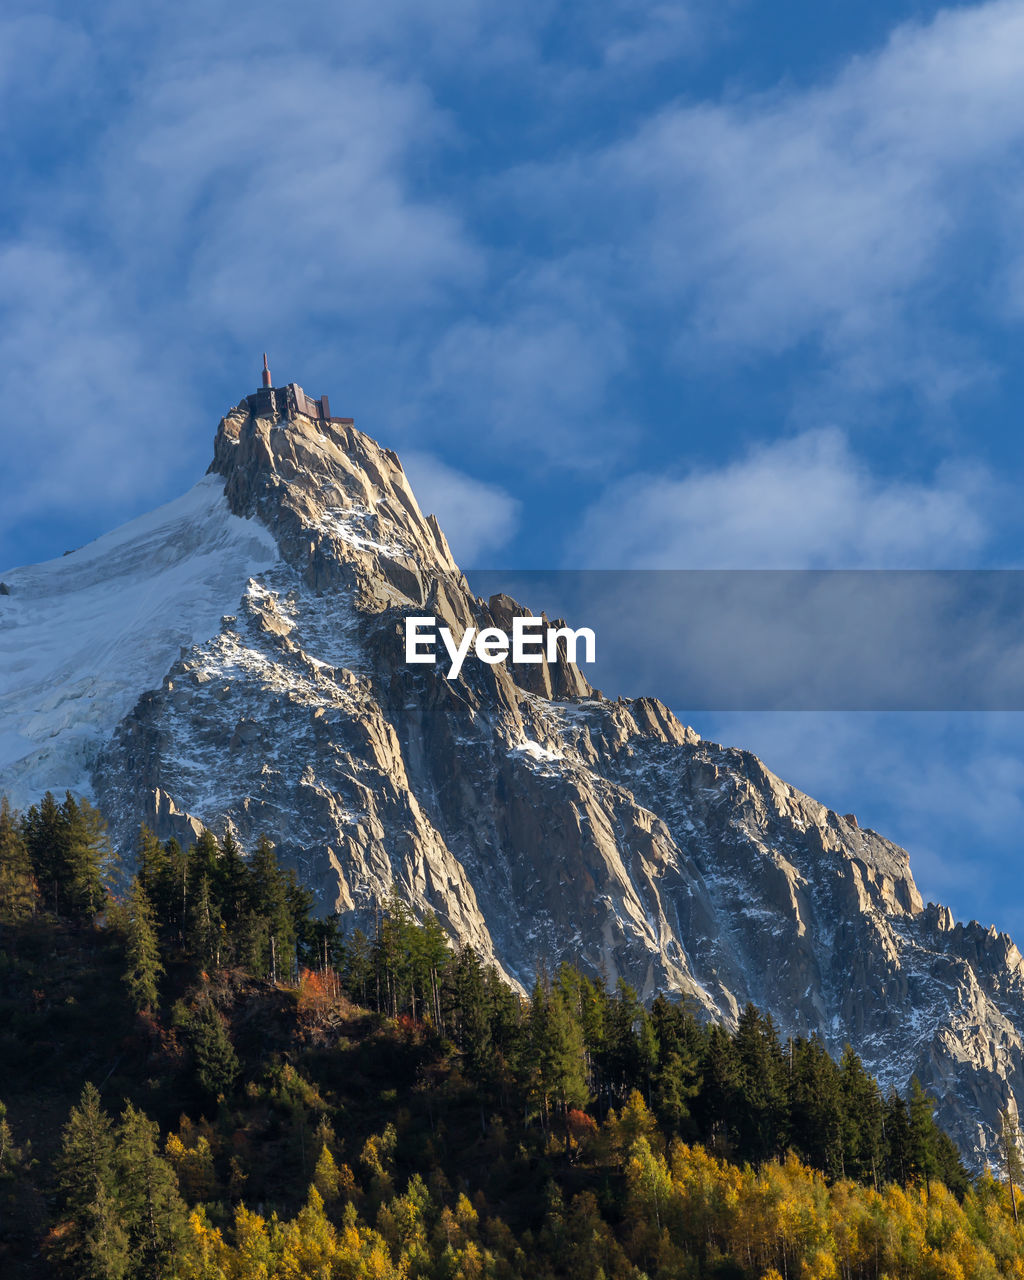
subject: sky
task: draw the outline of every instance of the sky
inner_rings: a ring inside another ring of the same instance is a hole
[[[983,568],[1021,565],[1024,368],[1024,1],[969,4],[596,0],[511,6],[486,0],[380,0],[373,5],[94,1],[89,5],[8,1],[0,18],[0,381],[0,566],[49,559],[185,491],[207,468],[218,418],[257,384],[264,349],[278,385],[294,380],[402,456],[424,508],[436,511],[462,564],[485,568]],[[1024,793],[1024,727],[1019,716],[773,715],[702,715],[698,731],[755,750],[790,781],[908,846],[924,895],[1024,937],[1019,841]]]

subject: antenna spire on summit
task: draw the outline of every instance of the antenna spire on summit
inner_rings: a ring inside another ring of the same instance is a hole
[[[272,386],[271,374],[268,365],[266,352],[263,352],[262,386],[268,388]]]

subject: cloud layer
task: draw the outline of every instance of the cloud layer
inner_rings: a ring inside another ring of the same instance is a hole
[[[503,547],[514,533],[518,523],[522,504],[496,485],[487,484],[448,466],[430,454],[414,451],[405,453],[403,464],[422,510],[436,515],[452,549],[456,562],[464,566],[470,566]]]
[[[952,8],[897,28],[878,49],[833,61],[836,71],[761,88],[696,70],[725,51],[743,67],[743,6],[621,4],[513,10],[482,0],[452,0],[429,11],[401,0],[366,9],[310,4],[286,23],[273,5],[190,5],[140,18],[112,0],[84,12],[62,4],[12,11],[3,26],[0,96],[14,124],[5,143],[11,176],[0,234],[1,362],[18,384],[44,388],[32,427],[9,451],[18,500],[6,508],[1,533],[50,502],[128,512],[167,495],[204,462],[213,414],[240,394],[239,373],[268,344],[279,368],[341,396],[368,427],[400,447],[422,448],[443,421],[447,465],[503,476],[527,501],[551,465],[591,486],[602,470],[643,472],[643,455],[677,468],[697,442],[697,423],[672,409],[679,396],[697,394],[712,415],[753,375],[775,370],[762,433],[838,420],[859,437],[879,398],[907,389],[922,421],[906,427],[935,456],[934,414],[998,384],[1001,369],[978,325],[1016,325],[1024,290],[1015,214],[1023,202],[1024,7],[1016,0]],[[958,506],[970,496],[940,476],[936,509],[904,492],[890,520],[954,522],[963,553],[977,545]],[[914,533],[877,532],[879,554],[915,550]],[[885,471],[885,445],[869,434],[858,445]],[[845,539],[858,564],[876,549],[870,539]]]
[[[895,480],[873,471],[852,451],[842,431],[827,428],[752,449],[739,459],[720,467],[689,470],[678,477],[637,474],[611,487],[586,514],[570,559],[584,567],[741,569],[969,567],[977,563],[991,533],[990,511],[1000,487],[980,466],[947,464],[926,481]]]

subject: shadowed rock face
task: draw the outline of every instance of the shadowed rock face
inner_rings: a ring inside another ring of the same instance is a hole
[[[349,426],[333,422],[254,419],[244,402],[220,423],[211,470],[223,477],[230,509],[269,528],[281,553],[278,564],[247,582],[236,610],[207,643],[190,648],[120,724],[97,762],[93,785],[122,845],[130,845],[142,819],[167,837],[230,824],[248,846],[266,832],[317,893],[321,908],[365,919],[394,882],[417,911],[434,910],[455,936],[470,942],[524,988],[540,963],[574,961],[612,981],[621,975],[650,997],[660,990],[689,994],[710,1015],[732,1022],[748,999],[770,1012],[784,1034],[818,1032],[834,1054],[849,1040],[883,1082],[903,1086],[914,1071],[940,1100],[941,1120],[979,1161],[987,1158],[998,1108],[1021,1087],[1022,957],[1006,935],[954,923],[948,910],[922,904],[904,851],[783,784],[752,755],[703,741],[654,699],[605,701],[567,661],[530,667],[467,663],[459,681],[446,681],[442,667],[405,664],[404,617],[432,613],[453,630],[509,624],[521,607],[503,595],[485,602],[472,595],[433,517],[423,518],[396,456]]]

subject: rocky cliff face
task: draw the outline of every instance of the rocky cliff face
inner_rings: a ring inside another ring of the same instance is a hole
[[[130,846],[143,819],[166,837],[231,823],[245,844],[266,831],[317,892],[322,908],[365,918],[394,882],[417,910],[433,909],[456,937],[470,941],[514,982],[528,987],[539,962],[574,961],[612,981],[621,975],[645,993],[686,992],[712,1016],[731,1021],[748,999],[770,1011],[785,1034],[818,1032],[835,1053],[849,1040],[880,1079],[902,1086],[915,1071],[940,1100],[941,1118],[966,1149],[984,1159],[999,1105],[1022,1090],[1024,983],[1021,955],[1007,936],[955,923],[946,909],[922,905],[904,851],[785,785],[750,754],[703,741],[654,699],[607,701],[566,660],[529,667],[467,663],[458,681],[445,680],[443,667],[407,665],[404,656],[404,618],[432,613],[459,635],[466,626],[509,626],[520,605],[502,596],[483,602],[471,593],[434,518],[423,518],[396,456],[347,425],[298,416],[288,420],[254,418],[245,401],[220,423],[210,477],[235,543],[262,548],[259,572],[236,556],[234,605],[138,692],[132,709],[92,735],[92,787],[123,845]],[[29,581],[5,574],[20,609],[31,611]],[[15,767],[0,768],[0,791]]]

